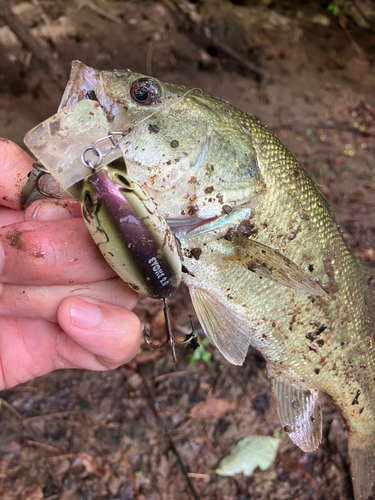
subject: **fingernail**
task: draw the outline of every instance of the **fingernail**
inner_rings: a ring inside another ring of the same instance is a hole
[[[71,321],[74,326],[85,329],[94,328],[99,325],[102,318],[102,312],[98,306],[81,298],[76,298],[71,306],[70,311]]]
[[[45,221],[50,220],[66,219],[71,217],[70,213],[62,206],[56,203],[46,202],[41,202],[35,209],[31,216],[31,220]]]
[[[4,263],[4,253],[2,244],[0,242],[0,275],[3,271]]]

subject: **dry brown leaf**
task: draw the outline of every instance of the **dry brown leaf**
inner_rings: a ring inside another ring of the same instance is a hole
[[[225,399],[219,399],[211,398],[206,401],[199,403],[192,408],[189,413],[189,416],[193,418],[203,419],[208,418],[219,418],[229,411],[233,411],[237,408],[238,404],[237,402],[230,402]]]
[[[22,500],[42,500],[44,497],[42,489],[39,485],[34,485],[34,486],[25,490],[23,495],[22,496]]]
[[[145,350],[141,349],[140,350],[136,356],[133,361],[137,364],[144,364],[153,361],[154,361],[166,355],[164,354],[162,350],[153,350],[151,349],[147,346],[145,346]],[[136,365],[135,368],[136,370]]]

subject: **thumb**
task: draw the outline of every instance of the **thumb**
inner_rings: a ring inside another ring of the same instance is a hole
[[[136,354],[139,348],[141,339],[141,324],[137,316],[132,312],[124,307],[100,301],[92,298],[76,296],[65,299],[60,305],[58,311],[58,320],[61,327],[72,342],[64,342],[63,352],[59,352],[59,356],[63,356],[72,366],[94,370],[113,369],[131,360]]]

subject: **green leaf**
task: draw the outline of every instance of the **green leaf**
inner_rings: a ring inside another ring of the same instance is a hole
[[[327,11],[331,12],[334,17],[336,17],[338,16],[340,11],[339,7],[332,3],[330,3],[327,7]]]
[[[189,357],[189,362],[193,364],[201,359],[207,364],[210,363],[212,356],[207,350],[206,352],[205,346],[209,344],[212,341],[208,338],[206,336],[203,340],[199,340],[199,345],[195,350]]]
[[[210,363],[212,356],[209,352],[205,351],[203,352],[202,353],[202,359],[206,364]]]
[[[268,469],[274,462],[281,439],[268,436],[259,436],[253,435],[245,438],[238,442],[236,446],[226,458],[222,459],[217,469],[215,470],[216,474],[223,476],[231,476],[242,473],[246,476],[251,476],[258,466],[262,471]]]

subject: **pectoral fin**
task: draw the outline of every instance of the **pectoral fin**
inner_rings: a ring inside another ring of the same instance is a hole
[[[322,437],[322,420],[321,409],[317,391],[303,389],[283,378],[279,377],[272,380],[272,390],[277,403],[277,409],[280,421],[282,425],[292,441],[305,452],[310,452],[315,450],[320,444]]]
[[[273,249],[256,241],[243,237],[237,236],[231,240],[233,247],[233,253],[226,255],[228,259],[256,274],[260,277],[268,279],[286,287],[302,292],[318,296],[327,296],[326,292],[301,269],[289,259]]]
[[[200,289],[190,287],[190,293],[193,305],[205,334],[212,339],[216,346],[225,358],[231,363],[237,365],[242,365],[246,356],[250,342],[249,331],[249,326],[236,315],[217,301],[206,292]]]

